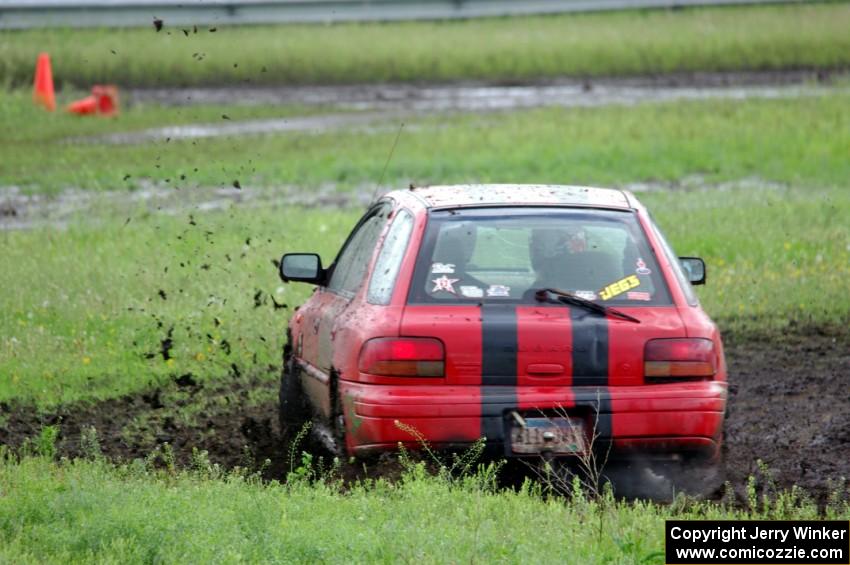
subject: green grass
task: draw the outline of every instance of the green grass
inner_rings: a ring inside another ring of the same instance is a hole
[[[819,516],[847,520],[850,510],[846,503],[831,503],[821,515],[814,504],[792,493],[753,498],[752,508],[736,508],[714,503],[684,502],[663,506],[641,503],[619,503],[606,496],[599,500],[544,498],[531,484],[516,492],[495,490],[482,474],[454,482],[430,477],[414,466],[399,483],[367,483],[343,492],[333,483],[291,480],[285,487],[275,482],[264,484],[241,475],[221,476],[203,463],[195,472],[155,471],[140,461],[122,467],[82,460],[55,464],[42,457],[28,457],[17,463],[8,458],[0,463],[0,555],[3,562],[30,563],[101,562],[105,563],[366,562],[489,562],[664,563],[664,519],[815,519]]]
[[[844,186],[850,175],[850,94],[842,90],[830,95],[770,100],[680,102],[622,107],[566,109],[558,108],[480,115],[461,115],[413,120],[402,133],[385,178],[399,184],[478,181],[581,183],[605,185],[641,181],[674,181],[696,173],[711,181],[755,177],[798,185]],[[16,184],[35,192],[54,192],[70,186],[90,190],[132,187],[143,179],[164,185],[167,179],[178,185],[227,186],[237,177],[242,184],[268,185],[289,184],[310,188],[331,181],[344,188],[374,183],[381,174],[397,130],[392,125],[382,132],[344,131],[202,139],[115,146],[104,143],[65,143],[50,131],[71,132],[75,124],[62,117],[21,109],[28,102],[19,96],[8,96],[13,134],[0,140],[0,186]],[[124,122],[94,125],[102,132],[125,130]],[[125,120],[143,122],[149,118],[134,118],[129,110]]]
[[[845,327],[850,320],[850,299],[846,291],[850,277],[850,226],[846,220],[850,211],[850,190],[845,186],[834,190],[787,189],[783,190],[757,189],[649,194],[639,196],[654,214],[679,254],[703,256],[708,264],[708,284],[699,291],[703,306],[718,322],[723,330],[732,330],[739,334],[768,333],[789,330],[789,325]]]
[[[272,262],[286,249],[317,249],[329,260],[355,218],[353,214],[319,211],[245,209],[228,213],[174,217],[134,213],[131,221],[110,219],[107,211],[99,221],[78,221],[66,230],[48,229],[0,234],[0,263],[14,267],[0,270],[0,286],[4,289],[0,303],[0,399],[15,399],[46,405],[119,396],[191,371],[199,380],[229,375],[233,363],[242,370],[279,363],[288,312],[308,297],[309,289],[303,285],[281,285]],[[165,360],[161,344],[172,327],[172,346]],[[270,296],[290,308],[275,310]]]
[[[53,29],[5,32],[0,37],[0,85],[29,85],[38,52],[50,52],[57,81],[85,88],[101,82],[140,86],[232,84],[296,84],[466,80],[517,81],[569,75],[582,76],[654,74],[671,72],[796,69],[845,69],[850,61],[850,6],[844,3],[779,6],[712,8],[476,20],[455,22],[425,22],[239,27],[220,27],[212,34],[205,28],[185,36],[179,27],[167,27],[157,34],[151,26],[135,29]]]

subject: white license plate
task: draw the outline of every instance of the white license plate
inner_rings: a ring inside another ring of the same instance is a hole
[[[526,418],[524,427],[514,422],[511,429],[511,446],[514,453],[521,454],[537,454],[548,452],[557,455],[575,455],[584,453],[586,448],[584,425],[582,419],[554,418]]]

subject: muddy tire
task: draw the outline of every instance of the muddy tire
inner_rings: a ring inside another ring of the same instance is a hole
[[[291,358],[284,360],[281,374],[279,396],[279,420],[282,438],[287,441],[297,435],[306,422],[310,420],[310,414],[301,385],[299,375],[299,370]]]

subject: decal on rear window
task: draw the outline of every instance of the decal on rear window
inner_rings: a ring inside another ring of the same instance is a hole
[[[596,300],[598,297],[597,293],[593,291],[583,290],[577,290],[573,293],[580,298],[588,300]]]
[[[642,291],[629,291],[626,295],[627,299],[631,300],[648,301],[652,299],[650,293]]]
[[[639,279],[635,275],[631,275],[606,286],[601,290],[599,292],[600,298],[604,301],[606,301],[628,291],[633,288],[635,288],[641,284]]]
[[[638,258],[636,262],[636,268],[635,270],[636,274],[645,276],[651,274],[651,270],[648,268],[642,258]]]
[[[494,285],[490,285],[487,290],[487,297],[510,297],[510,287],[505,285],[496,284]]]
[[[436,274],[455,274],[455,265],[451,263],[441,263],[437,262],[432,264],[431,273]]]
[[[448,292],[452,294],[456,294],[456,291],[454,289],[453,284],[459,281],[459,279],[451,279],[444,275],[438,278],[431,281],[434,285],[432,292],[438,292],[443,291]]]
[[[464,297],[473,298],[480,298],[484,296],[484,292],[482,288],[475,286],[468,286],[464,285],[459,287],[461,293]]]

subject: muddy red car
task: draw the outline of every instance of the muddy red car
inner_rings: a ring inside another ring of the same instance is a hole
[[[280,264],[282,280],[315,284],[316,291],[290,318],[281,387],[281,424],[291,429],[310,418],[324,440],[354,456],[396,449],[399,443],[417,447],[412,428],[436,448],[458,448],[485,437],[488,450],[504,457],[573,457],[590,449],[604,450],[608,459],[638,455],[665,460],[716,462],[719,456],[727,394],[725,361],[719,331],[700,306],[691,285],[705,282],[705,266],[700,258],[677,258],[645,208],[628,191],[566,186],[476,185],[415,188],[387,193],[359,221],[332,264],[325,268],[315,253],[284,254]]]

